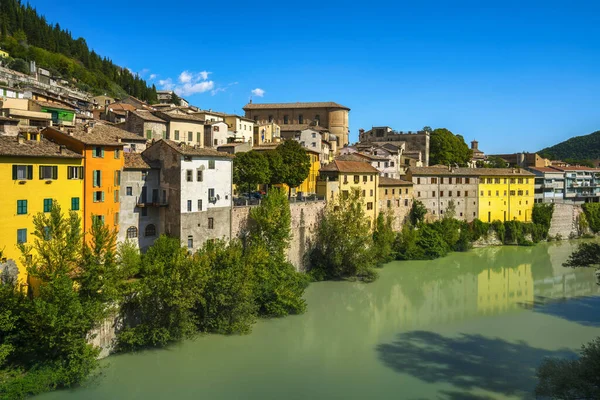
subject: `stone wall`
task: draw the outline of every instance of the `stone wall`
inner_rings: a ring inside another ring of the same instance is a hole
[[[549,236],[554,237],[558,235],[563,239],[579,236],[578,225],[579,216],[583,211],[581,205],[567,204],[555,204],[551,224],[549,231]]]
[[[305,271],[307,266],[305,262],[305,256],[316,231],[317,224],[321,214],[325,207],[325,201],[316,201],[314,202],[302,202],[290,204],[292,237],[288,251],[288,259],[295,267],[299,271]],[[232,211],[232,237],[243,237],[246,232],[247,223],[250,210],[253,206],[243,206],[241,207],[234,207]]]
[[[107,357],[115,351],[117,333],[122,327],[122,320],[118,315],[114,314],[108,317],[89,333],[88,338],[88,343],[100,348],[100,353],[97,358],[101,359]]]

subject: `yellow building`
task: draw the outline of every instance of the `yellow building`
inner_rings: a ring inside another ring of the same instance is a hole
[[[520,304],[531,304],[534,299],[534,288],[531,264],[522,264],[515,268],[506,267],[499,270],[492,269],[488,269],[478,274],[478,291],[477,307],[478,311],[488,314],[497,314],[512,309],[518,308]]]
[[[488,168],[484,169],[474,169],[479,176],[478,193],[478,201],[479,207],[478,214],[480,219],[485,222],[518,220],[524,222],[531,222],[531,216],[534,203],[534,174],[524,170],[518,169],[497,169]]]
[[[358,189],[362,196],[366,214],[373,220],[377,217],[379,210],[379,171],[368,163],[359,161],[347,161],[336,160],[322,167],[319,173],[319,179],[317,183],[317,194],[325,197],[328,202],[334,199],[340,194],[348,196],[353,189]]]
[[[2,224],[0,231],[0,245],[1,259],[13,259],[19,268],[19,283],[27,284],[26,272],[20,259],[21,253],[17,246],[20,242],[31,244],[33,240],[33,217],[40,212],[49,212],[55,199],[61,207],[64,214],[74,210],[81,216],[83,205],[83,177],[82,156],[61,146],[32,133],[19,136],[0,136],[0,185],[5,193],[0,198],[0,220]]]
[[[379,177],[379,209],[383,212],[391,212],[394,218],[392,226],[394,230],[400,231],[403,224],[411,209],[413,201],[413,182],[385,177]]]

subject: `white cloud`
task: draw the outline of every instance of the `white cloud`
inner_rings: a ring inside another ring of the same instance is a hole
[[[259,97],[263,97],[266,92],[266,91],[260,88],[256,88],[251,91],[252,95]]]
[[[190,83],[192,80],[192,75],[187,71],[183,71],[179,76],[179,82],[184,84],[186,83]]]
[[[168,78],[164,80],[159,80],[158,83],[161,87],[162,90],[172,90],[175,88],[175,84],[173,83],[171,78]]]
[[[150,81],[151,81],[157,78],[157,74],[150,74],[149,78],[147,79]]]
[[[214,95],[219,92],[226,90],[221,88],[216,87],[215,82],[207,78],[211,72],[205,71],[196,72],[185,70],[178,75],[177,82],[174,82],[172,78],[168,78],[163,80],[159,80],[158,83],[162,90],[172,90],[180,96],[187,96],[199,93],[203,93],[209,91]]]
[[[201,93],[212,90],[214,87],[214,81],[203,81],[196,83],[186,83],[180,86],[176,86],[173,90],[179,95],[184,96],[192,95],[197,93]]]

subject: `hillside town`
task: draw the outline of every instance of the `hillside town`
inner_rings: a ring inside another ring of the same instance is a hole
[[[381,211],[393,213],[395,230],[400,230],[415,200],[422,202],[427,210],[427,221],[439,220],[451,206],[457,219],[468,221],[531,221],[533,204],[538,203],[572,203],[598,202],[600,198],[600,169],[552,161],[533,153],[486,155],[475,139],[471,143],[471,159],[466,166],[451,165],[430,165],[430,130],[398,131],[385,125],[358,131],[358,142],[350,143],[350,108],[336,102],[256,103],[251,101],[243,107],[243,116],[193,106],[170,91],[158,91],[159,104],[149,104],[132,96],[119,99],[73,92],[56,82],[45,81],[45,71],[32,65],[33,74],[26,79],[15,72],[2,71],[5,83],[0,100],[0,160],[3,181],[8,191],[1,201],[1,218],[5,227],[0,234],[4,260],[13,259],[20,266],[18,244],[30,241],[34,214],[49,212],[54,200],[64,209],[76,212],[82,219],[84,233],[89,231],[95,217],[117,231],[119,241],[133,241],[143,252],[162,234],[175,237],[192,252],[214,239],[230,239],[239,233],[233,223],[236,208],[256,206],[268,190],[268,185],[258,185],[250,192],[240,192],[233,181],[233,159],[246,151],[270,152],[288,140],[299,142],[310,159],[310,173],[299,187],[285,187],[292,202],[329,202],[358,188],[367,215],[374,221]],[[505,168],[484,167],[488,156],[503,160]],[[20,267],[20,281],[26,283],[25,270]]]

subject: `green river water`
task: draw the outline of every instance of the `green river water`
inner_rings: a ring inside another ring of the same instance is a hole
[[[535,384],[535,367],[546,356],[572,356],[582,344],[600,335],[600,297],[593,270],[572,270],[561,266],[577,243],[541,244],[531,248],[517,247],[489,248],[454,254],[436,261],[394,262],[381,269],[379,278],[375,283],[329,282],[311,284],[306,293],[308,311],[303,315],[258,322],[250,335],[242,336],[205,335],[167,349],[112,356],[104,360],[101,376],[81,388],[42,395],[38,399],[173,399],[511,399],[532,398]]]

